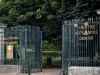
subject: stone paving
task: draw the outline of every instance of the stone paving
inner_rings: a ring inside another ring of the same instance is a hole
[[[32,75],[63,75],[59,73],[61,72],[61,69],[55,68],[54,68],[51,68],[47,69],[43,69],[43,72],[33,73],[30,74]],[[24,74],[12,73],[0,73],[0,75],[27,75],[29,74]]]

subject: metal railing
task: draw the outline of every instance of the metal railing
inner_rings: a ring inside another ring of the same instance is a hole
[[[7,65],[18,65],[23,66],[27,65],[25,66],[29,65],[34,66],[30,68],[33,69],[31,68],[36,69],[37,69],[41,70],[42,68],[42,54],[41,47],[42,41],[41,37],[42,39],[42,34],[41,27],[32,25],[16,25],[18,26],[13,26],[8,28],[8,27],[3,29],[2,33],[0,33],[3,36],[0,36],[0,45],[3,47],[0,47],[1,48],[4,50],[1,54],[3,54],[2,57],[3,60],[1,60],[2,62],[2,64]],[[13,45],[13,47],[12,58],[10,59],[7,58],[7,45]]]
[[[97,67],[100,66],[100,38],[99,40],[100,36],[100,17],[89,17],[88,19],[80,18],[82,19],[77,19],[67,20],[62,23],[63,24],[62,27],[63,25],[62,30],[62,47],[63,51],[62,52],[62,68],[64,72],[68,67],[69,66],[93,66]]]

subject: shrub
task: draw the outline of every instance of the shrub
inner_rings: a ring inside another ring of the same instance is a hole
[[[45,67],[46,67],[46,63],[47,65],[46,61],[46,57],[44,57],[46,56],[42,57],[42,66]]]
[[[56,57],[58,58],[52,58],[52,66],[55,67],[59,67],[60,66],[61,68],[61,64],[62,62],[61,57]]]
[[[52,60],[51,64],[52,62],[52,66],[50,67],[61,67],[61,62],[62,64],[61,57],[54,57],[50,60]],[[45,67],[49,67],[51,66],[47,64],[47,57],[44,56],[42,59],[42,66]]]
[[[43,56],[48,57],[61,57],[61,51],[43,51]]]
[[[43,51],[59,51],[61,50],[57,48],[54,44],[50,44],[49,42],[45,40],[44,42],[43,40],[43,48],[42,46]]]

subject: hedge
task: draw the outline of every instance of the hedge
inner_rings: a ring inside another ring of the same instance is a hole
[[[47,62],[47,57],[43,57],[42,60],[42,64],[43,68],[52,67],[61,67],[61,63],[62,63],[61,57],[54,57],[51,59],[52,61],[51,60],[52,66],[48,65]]]
[[[62,52],[60,51],[43,51],[43,56],[48,57],[48,56],[51,57],[61,57]]]

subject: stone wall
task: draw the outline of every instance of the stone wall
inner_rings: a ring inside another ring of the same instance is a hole
[[[70,67],[68,68],[68,72],[69,74],[67,75],[100,75],[100,67]]]
[[[18,65],[0,65],[0,73],[18,73],[18,69],[19,71],[18,67],[19,69]]]
[[[0,73],[21,73],[26,72],[22,70],[22,66],[16,65],[0,65]],[[41,72],[43,70],[39,69],[32,69],[31,72],[33,73],[37,72]]]

